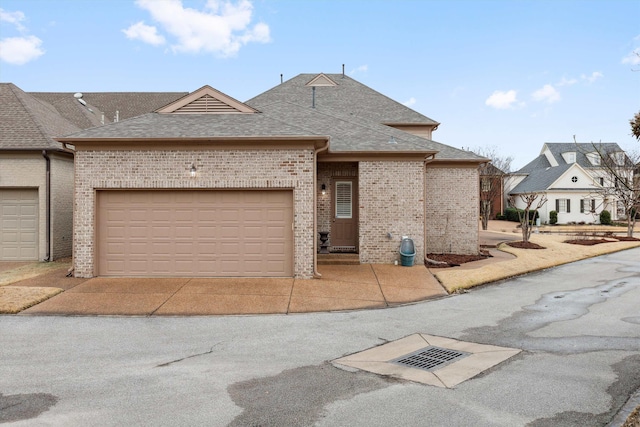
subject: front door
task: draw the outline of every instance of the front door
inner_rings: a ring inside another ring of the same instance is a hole
[[[355,179],[343,178],[333,180],[333,202],[332,213],[333,215],[330,236],[330,242],[333,251],[353,252],[357,252],[358,230],[358,219],[357,184]]]

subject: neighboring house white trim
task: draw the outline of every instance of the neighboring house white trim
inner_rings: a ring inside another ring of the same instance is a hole
[[[616,185],[604,168],[599,167],[599,160],[593,152],[588,150],[588,145],[544,143],[539,157],[517,172],[505,178],[505,197],[512,197],[516,208],[521,209],[525,207],[517,194],[530,193],[539,193],[547,197],[547,202],[539,211],[541,223],[549,223],[549,213],[554,210],[558,212],[558,223],[599,223],[599,215],[604,210],[609,210],[614,221],[622,218],[617,206],[617,200],[612,197],[604,197],[601,190],[603,187]],[[615,153],[624,152],[615,144],[610,144],[615,147]]]

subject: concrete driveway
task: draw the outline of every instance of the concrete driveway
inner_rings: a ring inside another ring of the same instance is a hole
[[[13,422],[17,425],[112,426],[132,425],[285,426],[381,426],[400,425],[433,426],[603,426],[611,422],[640,384],[640,247],[558,267],[445,298],[382,310],[284,315],[206,317],[128,317],[2,316],[0,331],[0,422]],[[455,341],[520,349],[521,353],[451,388],[436,387],[359,370],[337,369],[331,361],[416,334],[427,334]]]

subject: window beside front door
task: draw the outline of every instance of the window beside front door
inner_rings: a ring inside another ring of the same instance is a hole
[[[341,219],[349,219],[353,217],[352,205],[353,185],[353,181],[337,181],[336,184],[336,188],[335,217]]]
[[[559,213],[570,213],[570,199],[556,199],[556,211]]]

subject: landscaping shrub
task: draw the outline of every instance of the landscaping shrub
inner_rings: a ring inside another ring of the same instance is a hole
[[[502,214],[498,213],[500,214],[496,214],[496,220],[504,220],[506,219],[506,215]]]
[[[607,210],[603,210],[600,214],[600,224],[605,225],[610,225],[612,224],[611,215],[609,211]]]
[[[523,214],[524,210],[513,208],[507,208],[505,211],[505,220],[515,222],[520,222],[519,214]],[[531,223],[535,223],[535,221],[539,216],[538,212],[532,209],[529,213],[529,220]]]
[[[558,219],[558,215],[557,211],[553,210],[549,212],[549,222],[552,226],[553,225],[557,224]]]
[[[505,218],[507,221],[518,222],[519,222],[518,212],[517,209],[513,208],[507,208],[505,211]]]

